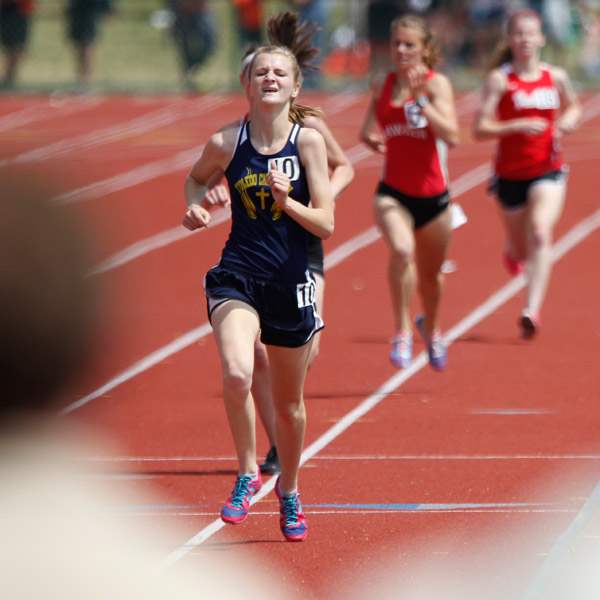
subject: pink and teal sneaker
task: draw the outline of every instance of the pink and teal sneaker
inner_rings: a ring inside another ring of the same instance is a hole
[[[255,476],[249,475],[238,475],[232,492],[227,502],[223,507],[221,511],[221,518],[224,522],[232,524],[237,524],[241,523],[247,518],[252,498],[262,488],[262,479],[259,471]]]
[[[278,479],[275,489],[280,505],[280,527],[284,536],[287,541],[296,542],[304,541],[308,533],[308,527],[305,516],[303,511],[298,492],[283,496],[280,492]]]

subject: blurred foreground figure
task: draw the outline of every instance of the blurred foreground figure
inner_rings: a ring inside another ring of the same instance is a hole
[[[206,556],[195,557],[192,572],[176,566],[160,574],[157,567],[177,543],[185,541],[190,535],[171,530],[157,533],[155,521],[151,531],[126,512],[129,505],[149,502],[153,499],[124,497],[114,491],[114,481],[107,485],[107,477],[95,478],[85,468],[82,458],[108,454],[107,445],[90,432],[57,415],[60,398],[70,380],[91,364],[95,296],[87,270],[84,236],[80,227],[65,211],[48,201],[56,192],[37,172],[19,180],[1,177],[2,201],[0,205],[0,418],[0,566],[0,598],[15,600],[36,598],[85,599],[159,599],[237,598],[241,589],[252,597],[269,597],[273,583],[264,578],[265,584],[255,584],[256,567],[227,569]],[[287,597],[280,590],[277,597]]]

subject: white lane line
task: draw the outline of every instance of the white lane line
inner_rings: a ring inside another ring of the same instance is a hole
[[[206,229],[201,229],[194,232],[189,231],[180,225],[171,228],[134,243],[109,256],[91,270],[87,275],[99,275],[120,267],[136,259],[193,235],[201,234]],[[187,150],[173,159],[168,159],[160,164],[156,163],[142,167],[143,171],[137,174],[127,173],[125,177],[119,176],[112,181],[103,182],[101,186],[93,183],[94,187],[87,190],[81,188],[62,196],[58,200],[62,203],[68,203],[73,199],[80,201],[84,199],[84,195],[90,200],[130,186],[134,177],[139,181],[143,181],[148,168],[155,172],[167,173],[171,171],[174,163],[184,169],[200,154],[203,148],[198,148],[191,151]],[[227,209],[219,209],[212,214],[209,229],[223,223],[229,219],[231,212]]]
[[[205,323],[142,359],[115,377],[99,388],[62,409],[61,414],[67,414],[97,398],[144,371],[154,366],[172,354],[196,342],[211,331],[209,324]],[[375,227],[371,227],[365,232],[346,242],[325,257],[325,267],[330,269],[349,257],[358,250],[377,240],[380,235]],[[455,197],[473,187],[485,179],[489,163],[483,163],[462,175],[454,182],[450,184]],[[597,101],[600,110],[600,93],[591,100]],[[522,274],[518,279],[523,286],[524,278]]]
[[[588,460],[595,461],[600,460],[600,454],[518,454],[514,455],[510,454],[475,454],[471,455],[455,454],[434,454],[412,455],[323,455],[314,457],[314,460],[331,461],[369,461],[373,460],[380,461],[480,461],[542,460],[544,461],[565,460]],[[237,460],[233,456],[232,460]]]
[[[179,226],[158,233],[141,240],[109,256],[91,270],[89,275],[101,274],[122,266],[147,254],[189,237],[192,233]],[[141,175],[120,176],[70,192],[66,195],[62,195],[58,200],[63,203],[94,199],[142,182],[139,178],[148,176],[145,168]],[[491,167],[490,163],[484,163],[477,168],[458,178],[452,185],[452,195],[457,196],[489,177]],[[350,148],[346,153],[353,166],[369,157],[373,156],[373,152],[361,143]],[[356,102],[356,97],[352,96],[348,98],[343,94],[339,94],[342,98],[338,103],[335,96],[331,102],[333,108],[327,111],[330,116]],[[192,150],[190,154],[182,153],[182,159],[176,159],[175,165],[184,164],[183,169],[200,153],[201,149]],[[168,162],[164,165],[162,161],[151,168],[156,169],[158,174],[166,174],[172,167]],[[214,214],[210,226],[221,224],[227,220],[220,215],[215,219]],[[368,239],[373,236],[374,228],[365,233]],[[200,233],[205,230],[199,230],[193,234]],[[378,238],[374,237],[367,245]]]
[[[8,114],[0,117],[0,133],[36,122],[48,119],[59,118],[94,108],[104,102],[104,99],[98,98],[67,100],[55,100],[51,98],[47,104],[31,106]]]
[[[357,454],[355,455],[323,455],[315,456],[310,460],[323,461],[510,461],[514,460],[523,461],[535,460],[548,461],[559,461],[563,460],[570,461],[600,461],[600,454],[475,454],[471,455],[465,454],[449,454],[397,455]],[[109,463],[159,463],[228,462],[237,460],[236,456],[229,456],[101,456],[79,457],[75,458],[76,462]]]
[[[109,256],[90,271],[89,275],[102,274],[124,265],[145,255],[190,236],[202,233],[204,229],[192,233],[179,225],[139,241]],[[346,253],[350,246],[355,246],[354,252],[376,241],[381,235],[374,226],[358,236],[340,245],[326,259],[325,268],[331,268],[347,257]],[[484,163],[459,177],[456,181],[451,183],[452,197],[456,198],[489,178],[491,167],[490,163]],[[99,188],[97,184],[86,192],[82,189],[69,193],[70,198],[72,193],[80,202],[82,194],[87,193],[89,199],[102,196],[118,189],[123,189],[131,184],[130,174],[127,178],[106,182]],[[355,165],[373,153],[361,144],[350,149],[347,153],[351,161]],[[229,211],[220,210],[213,214],[209,228],[219,225],[227,221],[230,215]],[[189,159],[192,154],[197,154],[200,150],[195,148],[189,156],[186,151],[183,156],[173,158],[180,164],[188,164]],[[171,167],[170,161],[161,165],[155,164],[150,168],[157,170],[161,169],[164,175]],[[145,177],[145,171],[137,175],[138,179]],[[69,199],[62,195],[62,201],[67,204]]]
[[[118,192],[172,173],[189,169],[202,150],[203,145],[178,152],[175,156],[151,162],[140,166],[133,169],[64,193],[52,199],[55,203],[64,204],[70,204],[97,199],[113,193]],[[157,234],[148,239],[150,250],[155,249],[150,245],[154,239],[160,239],[163,233],[167,236],[172,235],[176,228]],[[344,105],[334,97],[332,100],[334,107],[330,114],[338,113]],[[136,243],[137,251],[144,240]],[[350,97],[351,102],[355,102],[357,97]],[[126,248],[118,254],[126,254]],[[102,262],[107,263],[111,257]]]
[[[90,394],[70,404],[59,412],[62,414],[67,414],[83,406],[95,398],[99,397],[123,383],[143,372],[158,364],[168,357],[186,348],[211,332],[210,323],[206,323],[194,329],[193,329],[160,349],[148,355],[114,378]]]
[[[336,516],[334,515],[344,516],[385,515],[389,518],[394,512],[401,513],[405,518],[407,514],[438,513],[490,513],[494,514],[499,513],[503,514],[512,513],[525,513],[530,514],[534,513],[553,514],[575,513],[577,509],[561,508],[518,508],[454,509],[447,509],[412,510],[402,511],[380,510],[375,509],[367,510],[315,510],[305,511],[312,517],[320,515]],[[119,516],[136,517],[207,517],[211,518],[218,515],[213,511],[186,511],[174,512],[166,511],[162,512],[142,511],[115,511]],[[271,517],[279,515],[279,510],[273,511],[260,511],[252,510],[252,517]]]
[[[169,125],[181,119],[203,115],[218,107],[230,104],[233,100],[218,96],[212,96],[189,102],[177,102],[118,124],[101,129],[93,130],[70,138],[66,138],[50,144],[29,150],[11,158],[0,160],[0,168],[14,164],[25,164],[55,158],[70,152],[79,151],[138,135]]]
[[[525,593],[523,600],[541,600],[548,597],[548,589],[552,584],[553,577],[560,577],[564,570],[565,559],[572,561],[577,560],[577,556],[573,552],[573,545],[578,536],[589,522],[600,513],[600,482],[598,482],[589,497],[567,529],[561,534],[552,547],[547,557]],[[588,576],[592,573],[587,571]]]
[[[52,199],[52,202],[65,205],[92,200],[141,184],[176,171],[188,169],[201,151],[202,147],[195,147],[179,152],[174,156],[152,162],[122,173],[64,193]]]
[[[209,323],[204,323],[203,325],[187,333],[165,346],[145,357],[97,389],[67,406],[61,410],[61,414],[67,414],[81,407],[148,369],[153,367],[168,357],[194,343],[211,332]],[[325,256],[324,265],[326,269],[331,269],[360,250],[378,239],[381,235],[374,226],[337,247],[334,251]],[[120,258],[121,261],[129,260],[129,256],[136,252],[144,252],[144,245],[136,249],[128,248],[127,253]],[[469,176],[469,171],[458,180],[467,178],[474,187],[478,178]],[[479,166],[471,171],[477,172],[482,168]],[[170,235],[174,236],[179,234],[173,231]],[[107,268],[104,262],[103,270]],[[462,186],[466,191],[466,186]],[[100,266],[94,269],[98,270]]]
[[[97,275],[112,270],[130,262],[152,251],[169,245],[181,239],[189,237],[190,234],[195,235],[201,234],[207,230],[215,227],[226,221],[230,218],[230,212],[229,208],[223,208],[212,212],[210,226],[191,232],[180,225],[140,241],[112,255],[89,271],[88,275]]]
[[[533,408],[481,408],[479,409],[473,409],[469,411],[469,414],[478,415],[504,415],[508,416],[533,415],[545,415],[556,414],[557,411],[553,410]]]
[[[396,374],[389,379],[377,390],[345,415],[333,426],[305,449],[301,458],[301,465],[307,462],[392,393],[397,390],[400,386],[426,366],[427,362],[426,352],[422,351],[409,368]],[[448,331],[444,337],[448,345],[493,313],[525,287],[525,276],[519,275],[497,291]],[[584,240],[600,226],[600,209],[573,228],[553,246],[552,255],[553,262],[560,260],[566,253]],[[207,540],[226,525],[222,520],[216,519],[167,556],[161,564],[161,568],[167,568]],[[265,483],[253,499],[256,503],[271,492],[277,479],[273,477]]]

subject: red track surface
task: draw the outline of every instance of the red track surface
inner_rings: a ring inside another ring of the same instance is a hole
[[[181,560],[192,560],[206,552],[233,558],[241,554],[257,558],[266,572],[307,597],[332,597],[348,586],[377,579],[377,568],[389,558],[399,559],[408,576],[414,563],[441,555],[470,557],[489,536],[502,538],[497,551],[518,557],[524,586],[600,480],[600,455],[597,360],[600,329],[597,307],[599,288],[596,259],[600,254],[600,236],[594,232],[557,263],[543,313],[543,331],[536,341],[525,343],[517,337],[518,294],[469,330],[450,347],[449,367],[443,375],[424,368],[312,458],[301,471],[301,487],[311,529],[305,544],[285,544],[279,531],[273,493],[257,504],[245,525],[224,528]],[[152,476],[142,482],[162,494],[166,506],[125,514],[165,528],[176,522],[188,537],[174,540],[166,555],[214,520],[231,487],[236,464],[220,395],[219,363],[211,336],[200,340],[66,416],[93,425],[115,438],[124,457],[205,457],[186,461],[125,462],[118,466],[125,472]],[[144,357],[206,321],[202,287],[202,275],[217,260],[229,227],[226,223],[154,251],[97,277],[108,306],[98,340],[100,356],[96,370],[78,385],[64,405],[91,392]],[[396,373],[387,361],[391,320],[385,275],[387,254],[380,240],[359,251],[328,272],[322,353],[309,375],[306,390],[308,417],[307,446]],[[245,100],[234,95],[205,114],[179,118],[163,127],[40,160],[51,171],[61,173],[60,188],[64,193],[200,145],[216,127],[243,114]],[[95,231],[95,263],[136,242],[178,225],[183,213],[182,185],[185,171],[181,169],[72,206]],[[481,182],[458,198],[470,221],[455,233],[450,255],[459,269],[448,276],[442,316],[445,330],[460,321],[508,281],[499,260],[503,237],[494,204]],[[110,98],[66,118],[56,114],[0,133],[0,158],[9,159],[34,148],[115,125],[173,103],[174,99],[146,99]],[[600,116],[566,140],[566,156],[571,165],[568,200],[556,239],[598,209],[594,166],[600,157]],[[335,236],[325,244],[327,253],[372,226],[371,199],[380,168],[380,160],[369,156],[356,164],[357,177],[338,204]],[[338,111],[335,97],[305,97],[306,103],[330,107],[328,121],[344,148],[354,148],[367,97],[359,97]],[[470,114],[463,115],[463,143],[449,154],[452,181],[490,159],[493,146],[469,140]],[[0,118],[27,106],[42,106],[46,100],[4,98],[0,102]],[[414,503],[443,505],[432,511],[391,508]],[[532,549],[518,533],[530,529],[539,535]],[[534,503],[536,512],[514,506],[501,507],[500,503]],[[267,450],[263,431],[259,432],[259,451]],[[141,487],[139,480],[114,484]],[[564,479],[569,486],[558,491],[555,486]]]

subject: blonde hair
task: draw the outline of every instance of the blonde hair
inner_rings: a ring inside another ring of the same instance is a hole
[[[256,58],[262,54],[281,54],[289,58],[291,62],[293,71],[294,81],[296,83],[302,84],[302,73],[297,59],[293,51],[289,48],[285,46],[271,45],[258,47],[254,52],[248,68],[248,73],[251,74]],[[311,116],[322,117],[321,111],[312,107],[296,103],[294,98],[290,98],[289,121],[302,125],[306,116]]]
[[[434,38],[432,30],[424,19],[415,15],[408,14],[395,18],[390,25],[390,32],[393,32],[400,27],[419,31],[422,35],[422,41],[425,49],[423,61],[426,66],[432,69],[440,62],[441,54],[438,45]]]

